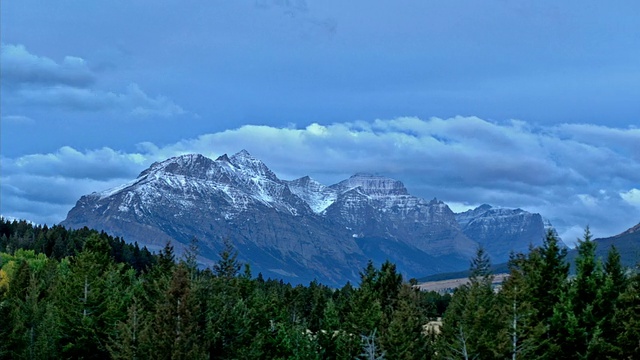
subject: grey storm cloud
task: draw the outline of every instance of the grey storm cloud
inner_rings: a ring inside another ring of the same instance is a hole
[[[94,75],[89,68],[85,60],[79,57],[70,56],[66,56],[61,63],[57,63],[51,59],[34,55],[28,52],[26,48],[22,45],[4,44],[1,45],[1,68],[3,83],[9,86],[36,85],[52,86],[61,85],[75,87],[86,87],[94,83],[96,79]]]
[[[49,58],[33,55],[23,45],[2,44],[1,67],[2,71],[3,85],[8,90],[10,101],[27,106],[37,106],[62,109],[70,111],[110,111],[123,112],[132,116],[145,117],[153,116],[162,117],[169,117],[183,115],[187,113],[184,109],[166,97],[161,95],[154,97],[148,95],[136,83],[129,83],[124,92],[118,92],[98,89],[93,86],[97,79],[97,73],[91,70],[86,61],[78,57],[66,56],[60,64]]]
[[[18,175],[28,175],[72,179],[87,179],[101,181],[106,181],[117,178],[133,178],[139,173],[138,168],[146,163],[146,158],[139,154],[129,154],[115,151],[109,148],[105,148],[82,152],[67,146],[64,146],[54,153],[44,154],[34,154],[22,156],[16,159],[2,158],[2,167],[7,174]]]
[[[53,107],[81,111],[99,111],[104,110],[123,111],[131,115],[144,117],[150,116],[168,117],[187,114],[183,108],[164,96],[151,97],[142,91],[137,84],[130,84],[124,93],[118,93],[87,89],[83,89],[61,86],[36,89],[29,89],[20,91],[21,101],[26,104]]]
[[[107,148],[81,152],[69,147],[62,147],[56,153],[27,155],[14,159],[2,157],[0,164],[2,168],[1,182],[2,214],[24,219],[31,219],[38,223],[56,223],[62,220],[81,195],[116,186],[135,178],[138,174],[140,169],[148,164],[147,158],[139,154],[127,154]]]
[[[129,179],[113,179],[109,181],[99,181],[88,179],[78,179],[58,177],[47,177],[25,174],[19,175],[2,176],[3,185],[0,191],[2,202],[0,213],[4,216],[10,216],[14,218],[31,220],[37,223],[55,224],[61,221],[79,198],[80,194],[84,195],[92,192],[96,189],[113,187],[123,183]]]

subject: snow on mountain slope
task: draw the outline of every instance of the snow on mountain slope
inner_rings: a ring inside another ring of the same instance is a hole
[[[402,182],[390,178],[368,174],[359,173],[330,187],[341,193],[346,192],[357,187],[361,188],[362,193],[373,198],[402,195],[410,195]]]
[[[186,209],[193,209],[198,199],[215,198],[224,200],[228,206],[227,218],[232,218],[256,203],[295,215],[300,211],[300,201],[290,202],[291,198],[287,185],[276,177],[262,162],[252,157],[245,150],[231,157],[222,156],[214,161],[201,155],[192,154],[179,156],[160,162],[152,164],[150,168],[142,172],[137,179],[121,186],[93,195],[103,199],[128,190],[140,198],[141,203],[154,203],[163,198],[179,203]],[[130,194],[121,207],[125,211],[133,198]]]
[[[183,155],[152,164],[135,179],[118,187],[81,197],[62,224],[74,228],[89,226],[155,249],[161,248],[166,241],[173,240],[178,250],[195,236],[201,240],[203,255],[213,260],[225,237],[233,239],[243,260],[251,263],[254,270],[273,277],[284,277],[290,281],[303,282],[317,278],[328,284],[341,284],[348,280],[357,281],[359,272],[369,259],[390,258],[406,276],[424,276],[445,268],[449,271],[466,268],[478,244],[502,232],[512,236],[506,241],[493,242],[487,248],[496,262],[513,248],[529,242],[530,234],[545,226],[529,220],[537,218],[521,210],[481,208],[456,216],[444,202],[435,199],[430,201],[410,195],[402,182],[382,176],[358,174],[331,186],[326,186],[308,177],[288,181],[280,180],[266,165],[243,150],[231,156],[223,155],[214,160],[195,154]]]
[[[325,209],[335,202],[338,196],[338,192],[328,187],[323,185],[307,176],[298,179],[286,182],[287,183],[291,192],[302,199],[312,210],[316,214],[322,213]]]
[[[530,213],[520,209],[495,208],[489,205],[485,204],[478,207],[456,215],[456,219],[467,236],[474,239],[486,249],[495,259],[494,261],[503,261],[507,259],[511,251],[526,253],[531,245],[537,246],[542,244],[547,225],[540,214]]]

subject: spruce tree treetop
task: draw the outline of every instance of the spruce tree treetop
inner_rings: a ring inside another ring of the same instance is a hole
[[[174,248],[170,241],[165,244],[165,246],[159,254],[158,259],[158,268],[164,273],[168,274],[172,271],[175,264],[175,259]]]
[[[214,273],[218,276],[222,278],[229,279],[233,278],[237,276],[241,267],[241,263],[237,259],[238,252],[234,247],[231,241],[227,238],[225,238],[224,242],[224,246],[219,254],[220,258],[213,266]]]
[[[529,270],[532,277],[533,293],[534,300],[538,303],[543,318],[550,318],[554,304],[559,300],[560,294],[564,289],[565,283],[569,273],[569,265],[565,260],[567,253],[567,249],[560,246],[558,238],[553,230],[549,229],[544,240],[543,245],[536,254],[535,250],[528,256],[531,261]]]
[[[621,263],[621,257],[616,247],[612,245],[608,253],[607,258],[604,265],[604,269],[607,279],[610,284],[612,292],[616,294],[621,294],[627,288],[628,280],[625,274],[625,270]]]
[[[491,264],[489,256],[483,246],[479,246],[476,252],[475,257],[471,260],[470,267],[470,279],[471,283],[489,283],[489,284],[493,281],[493,277],[491,269]]]

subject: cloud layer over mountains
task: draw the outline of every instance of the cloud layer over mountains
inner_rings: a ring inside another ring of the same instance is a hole
[[[59,222],[81,194],[102,190],[129,181],[152,162],[182,153],[199,152],[213,157],[245,148],[285,179],[308,175],[328,184],[357,172],[373,172],[402,180],[414,195],[444,199],[457,210],[483,203],[535,210],[550,218],[570,242],[588,223],[598,237],[618,233],[640,221],[639,137],[640,103],[640,29],[637,18],[640,2],[527,1],[406,1],[402,2],[279,0],[161,1],[109,2],[20,0],[3,2],[0,15],[1,53],[1,214],[50,223]]]
[[[495,206],[518,207],[549,217],[570,244],[588,224],[597,236],[613,235],[637,223],[640,219],[640,129],[571,124],[539,126],[518,120],[499,123],[474,117],[455,117],[449,119],[404,117],[370,122],[361,121],[323,125],[315,123],[302,128],[292,124],[286,127],[247,125],[231,130],[208,134],[162,146],[142,142],[134,153],[108,148],[81,150],[63,146],[54,153],[26,155],[14,158],[2,157],[2,214],[53,224],[60,221],[81,195],[118,185],[133,178],[151,163],[184,153],[200,153],[213,158],[225,153],[234,153],[244,148],[267,164],[280,178],[291,179],[307,175],[327,185],[357,172],[367,172],[389,176],[403,181],[412,194],[427,198],[436,197],[451,204],[455,211],[487,202]]]

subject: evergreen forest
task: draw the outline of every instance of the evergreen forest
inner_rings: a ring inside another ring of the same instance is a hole
[[[418,291],[416,279],[405,279],[389,261],[377,266],[370,262],[360,273],[360,282],[334,289],[314,281],[306,285],[294,285],[252,274],[250,264],[241,264],[230,240],[209,269],[197,267],[198,240],[194,238],[185,254],[178,257],[169,243],[158,254],[102,232],[86,228],[74,230],[0,219],[0,359],[431,359],[640,359],[640,276],[637,270],[622,267],[618,251],[612,247],[604,260],[595,255],[596,244],[587,229],[579,242],[574,274],[570,274],[566,250],[551,230],[547,233],[542,246],[531,248],[527,254],[513,254],[509,263],[510,276],[498,287],[493,286],[490,260],[481,247],[470,262],[470,282],[449,294]]]

